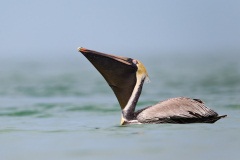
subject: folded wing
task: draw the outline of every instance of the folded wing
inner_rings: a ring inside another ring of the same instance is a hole
[[[205,105],[201,100],[197,99],[193,99],[181,97],[177,97],[179,98],[175,98],[169,99],[165,101],[159,102],[158,104],[148,107],[136,112],[136,119],[141,123],[213,123],[219,119],[224,117],[227,115],[220,116],[214,111],[211,109],[205,106]]]

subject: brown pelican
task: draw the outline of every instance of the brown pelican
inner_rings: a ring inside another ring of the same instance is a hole
[[[115,94],[121,107],[122,112],[121,125],[130,124],[155,123],[155,124],[164,123],[213,123],[222,118],[227,116],[225,115],[219,116],[216,112],[205,106],[202,100],[196,99],[192,99],[183,97],[173,98],[158,103],[152,106],[147,107],[142,109],[135,112],[135,108],[141,93],[144,82],[148,77],[147,71],[143,64],[138,60],[130,58],[122,57],[109,54],[102,53],[87,49],[83,48],[78,48],[79,52],[81,52],[93,65],[101,74],[105,79]]]

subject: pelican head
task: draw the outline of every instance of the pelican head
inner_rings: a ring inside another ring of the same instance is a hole
[[[82,53],[93,65],[100,73],[104,78],[112,89],[116,96],[120,105],[122,110],[124,110],[125,109],[132,94],[136,85],[140,81],[144,81],[148,79],[148,75],[147,71],[145,67],[140,61],[135,59],[108,54],[102,53],[84,48],[80,47],[82,48],[78,48],[78,51]]]

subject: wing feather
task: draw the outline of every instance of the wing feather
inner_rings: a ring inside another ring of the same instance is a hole
[[[223,117],[224,116],[219,116],[216,112],[209,108],[205,106],[204,102],[198,99],[193,99],[182,97],[177,97],[179,98],[175,98],[169,99],[165,101],[160,102],[155,105],[148,107],[136,112],[136,119],[141,123],[198,123],[196,122],[212,123],[219,119]]]

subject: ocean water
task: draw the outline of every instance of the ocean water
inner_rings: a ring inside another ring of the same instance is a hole
[[[144,63],[151,79],[151,83],[145,84],[137,108],[142,108],[168,98],[183,96],[202,99],[209,107],[221,114],[228,114],[227,118],[220,120],[213,124],[180,124],[138,125],[120,126],[120,108],[112,91],[102,77],[82,55],[76,54],[52,59],[44,58],[26,58],[11,60],[0,60],[0,160],[41,160],[56,159],[60,160],[89,159],[138,159],[142,160],[149,159],[191,159],[200,160],[204,159],[233,160],[239,159],[240,153],[240,66],[238,54],[219,54],[200,54],[196,55],[180,54],[173,54],[133,55]]]

